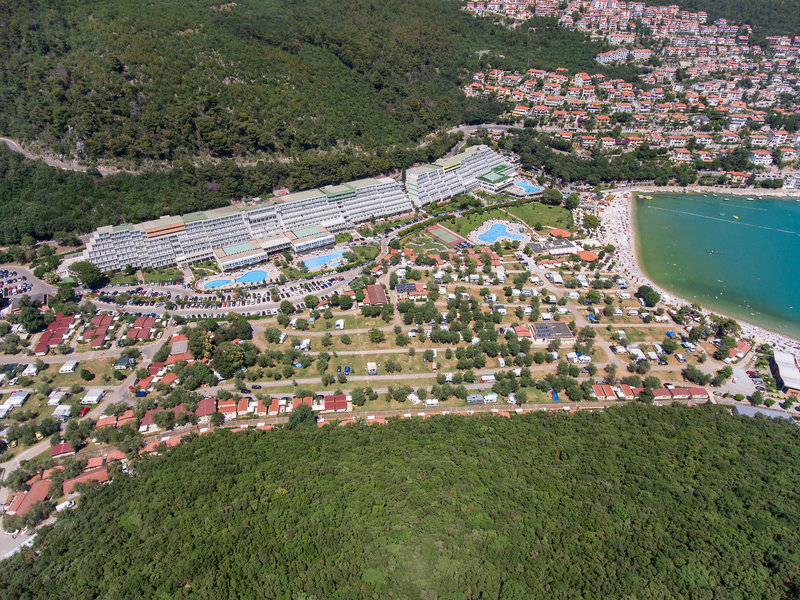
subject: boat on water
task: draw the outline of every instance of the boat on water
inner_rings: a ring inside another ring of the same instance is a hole
[[[733,215],[733,218],[738,220],[740,218],[736,215]]]

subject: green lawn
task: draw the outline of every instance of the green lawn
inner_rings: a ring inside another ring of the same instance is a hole
[[[527,224],[532,227],[539,223],[544,226],[548,226],[565,229],[569,229],[573,225],[571,212],[561,206],[548,206],[534,201],[520,206],[513,206],[505,209],[510,213],[518,217]]]
[[[109,281],[111,285],[134,285],[138,284],[137,276],[133,275],[125,275],[121,272],[117,272],[109,277]]]
[[[145,283],[154,283],[171,282],[183,279],[183,273],[178,268],[170,268],[162,270],[147,270],[143,271],[143,275]]]

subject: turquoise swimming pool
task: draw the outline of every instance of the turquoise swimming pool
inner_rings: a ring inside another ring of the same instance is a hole
[[[204,283],[203,285],[204,289],[212,289],[220,287],[231,284],[231,279],[216,279],[211,281]]]
[[[514,184],[520,188],[527,194],[535,194],[541,192],[542,188],[539,187],[532,184],[526,180],[521,180]]]
[[[303,261],[304,265],[310,270],[315,270],[325,266],[329,268],[332,268],[337,266],[343,262],[343,257],[344,251],[339,250],[327,254],[309,258]]]
[[[501,238],[504,238],[512,240],[524,240],[523,236],[518,234],[509,232],[508,227],[504,224],[497,223],[492,225],[490,229],[482,234],[478,235],[477,238],[480,242],[492,244]]]
[[[245,273],[239,277],[232,280],[230,278],[226,279],[215,279],[203,284],[203,289],[213,289],[236,283],[258,283],[269,278],[269,273],[262,269],[255,269]]]
[[[269,276],[268,272],[261,269],[255,269],[247,272],[241,276],[235,279],[235,282],[240,283],[257,283],[266,280]]]

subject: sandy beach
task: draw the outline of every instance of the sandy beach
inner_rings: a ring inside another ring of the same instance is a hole
[[[632,286],[648,285],[660,293],[664,302],[668,305],[676,308],[693,303],[661,288],[647,278],[639,263],[636,247],[636,236],[632,217],[634,193],[679,193],[685,188],[670,188],[647,186],[634,186],[609,191],[604,193],[605,206],[600,207],[599,215],[601,222],[597,235],[599,241],[603,244],[613,244],[616,248],[616,256],[619,272],[630,280]],[[742,337],[753,339],[756,344],[766,343],[775,348],[785,350],[797,354],[800,349],[800,342],[791,338],[733,317],[742,326]],[[719,196],[738,195],[757,197],[757,193],[751,189],[728,189],[698,186],[684,189],[693,193],[715,194]],[[769,197],[792,197],[800,195],[797,191],[781,194],[770,191]],[[704,309],[705,314],[711,314],[712,310]],[[714,310],[713,314],[724,314]]]

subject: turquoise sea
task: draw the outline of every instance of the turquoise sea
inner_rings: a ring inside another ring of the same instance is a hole
[[[639,195],[634,201],[634,221],[640,263],[647,276],[661,287],[683,298],[800,340],[800,200],[771,198],[747,200],[744,196],[688,194],[652,194],[652,200]]]

